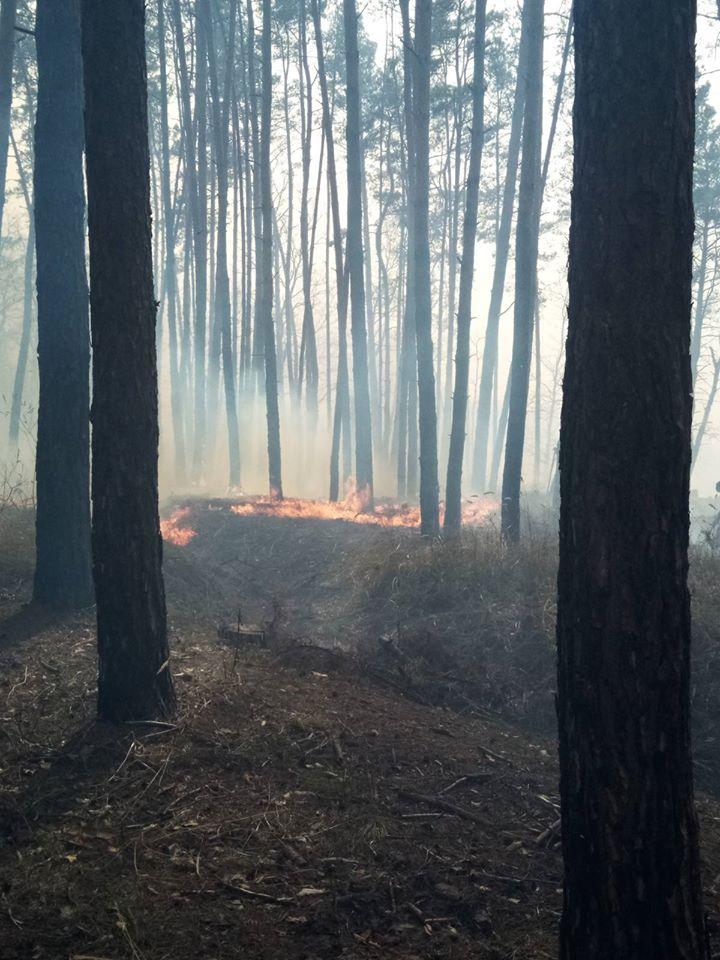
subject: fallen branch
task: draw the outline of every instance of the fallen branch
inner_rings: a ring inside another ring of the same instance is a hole
[[[239,886],[227,880],[221,880],[224,887],[236,894],[250,898],[257,899],[278,904],[282,904],[294,902],[292,897],[280,897],[262,892],[243,886]]]
[[[535,845],[539,846],[559,832],[561,825],[561,819],[558,819],[549,826],[549,827],[536,836],[534,841]]]
[[[420,803],[424,803],[430,806],[456,815],[461,818],[487,827],[488,825],[486,820],[472,811],[457,805],[440,797],[418,793],[403,789],[399,789],[398,794],[401,798]]]

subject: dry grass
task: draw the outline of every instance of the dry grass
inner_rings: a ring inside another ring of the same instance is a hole
[[[539,525],[517,550],[506,550],[495,528],[466,532],[460,540],[428,545],[408,536],[391,554],[377,545],[357,559],[353,569],[359,615],[380,627],[392,624],[385,643],[376,641],[377,631],[367,631],[364,655],[382,664],[398,682],[405,682],[427,699],[456,705],[480,706],[549,736],[555,732],[555,637],[557,540]],[[711,539],[705,537],[691,549],[690,583],[693,619],[693,699],[696,759],[699,785],[720,790],[720,761],[717,748],[720,737],[720,551]]]

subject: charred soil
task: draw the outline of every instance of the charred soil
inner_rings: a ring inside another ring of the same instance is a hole
[[[386,571],[379,555],[395,550],[410,562],[412,533],[333,523],[222,517],[222,511],[207,511],[190,548],[168,548],[166,567],[174,613],[173,662],[180,709],[172,724],[98,725],[95,721],[95,638],[91,613],[63,620],[20,606],[22,577],[7,581],[0,627],[0,940],[3,960],[118,960],[377,957],[524,960],[554,957],[561,896],[556,757],[553,738],[526,732],[480,704],[433,702],[433,687],[407,652],[409,621],[379,638],[377,630],[392,623],[393,600],[379,602]],[[720,882],[720,805],[700,796],[707,906],[716,952],[720,947],[717,913]],[[265,630],[261,642],[235,641],[232,620],[240,606],[242,618]],[[363,634],[384,653],[357,655],[357,638]],[[431,643],[424,660],[443,676]],[[378,569],[361,574],[373,556]],[[438,611],[435,634],[445,622]]]

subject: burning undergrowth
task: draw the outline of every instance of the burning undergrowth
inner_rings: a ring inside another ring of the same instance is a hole
[[[376,499],[372,507],[367,496],[351,484],[344,499],[337,501],[261,496],[247,497],[237,500],[197,500],[177,506],[160,522],[163,539],[177,546],[186,546],[198,534],[193,521],[204,511],[228,511],[237,516],[315,521],[337,521],[375,527],[414,529],[420,527],[420,510],[417,506],[386,499]],[[498,501],[490,497],[471,497],[463,503],[463,523],[469,526],[484,526],[495,517],[499,508]]]

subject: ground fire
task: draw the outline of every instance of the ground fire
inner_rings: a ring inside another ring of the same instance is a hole
[[[161,521],[161,532],[164,540],[178,546],[187,546],[197,533],[192,524],[192,515],[204,510],[226,510],[240,517],[273,517],[294,520],[324,520],[385,527],[417,528],[420,524],[420,511],[418,506],[386,500],[376,500],[373,510],[367,508],[365,498],[351,487],[345,499],[337,502],[295,498],[278,499],[268,496],[248,497],[238,501],[198,501],[191,505],[185,504],[174,509],[167,518]],[[498,501],[490,496],[467,499],[463,505],[463,522],[467,525],[483,525],[496,516],[499,506]]]

